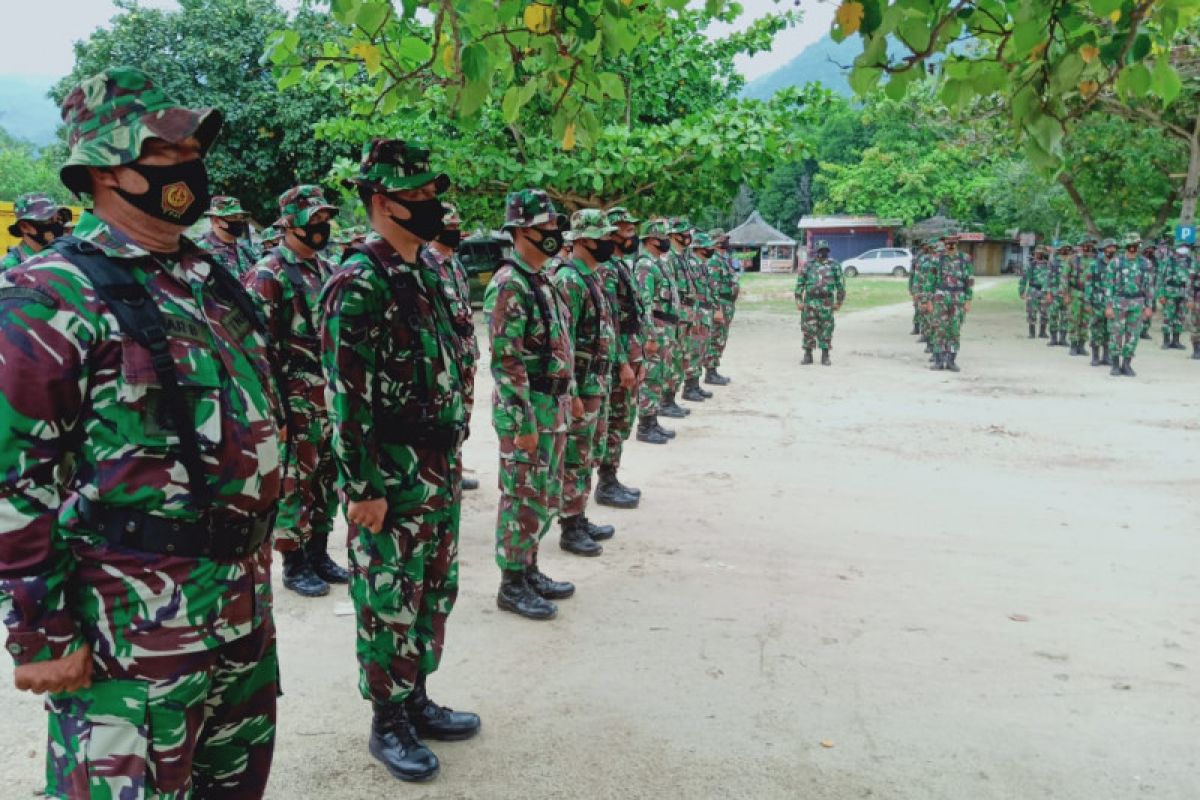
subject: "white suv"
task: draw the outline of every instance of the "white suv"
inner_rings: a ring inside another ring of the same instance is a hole
[[[844,272],[847,277],[854,277],[860,274],[869,275],[883,275],[888,274],[898,277],[906,277],[912,262],[912,253],[906,248],[880,248],[867,251],[855,257],[842,262]]]

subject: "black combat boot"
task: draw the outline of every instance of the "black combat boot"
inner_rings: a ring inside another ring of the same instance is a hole
[[[1180,350],[1186,350],[1186,347],[1181,343],[1180,339],[1181,333],[1177,331],[1172,333],[1171,349]]]
[[[1136,377],[1136,373],[1131,366],[1131,357],[1127,357],[1122,360],[1121,373],[1123,376]]]
[[[450,708],[441,706],[430,699],[426,691],[426,675],[420,675],[405,704],[407,715],[418,736],[439,741],[459,741],[471,738],[479,732],[481,723],[478,715],[470,712],[457,712]]]
[[[1028,338],[1032,339],[1036,338],[1036,328],[1035,324],[1031,323],[1028,326]]]
[[[1095,367],[1101,365],[1100,356],[1100,347],[1093,345],[1091,349],[1092,358],[1089,366]]]
[[[942,353],[938,352],[934,353],[930,369],[936,371],[944,370],[943,358]]]
[[[831,364],[830,354],[828,349],[823,349],[822,352],[821,364],[825,366],[830,366]]]
[[[1114,357],[1111,361],[1110,376],[1118,376],[1122,375],[1121,359],[1118,357]]]
[[[1161,349],[1170,349],[1171,345],[1171,336],[1169,331],[1165,327],[1162,333],[1163,340],[1162,342]]]
[[[920,331],[918,323],[914,322],[911,330],[909,335],[919,335]]]
[[[580,525],[590,538],[594,541],[600,541],[610,539],[615,535],[615,527],[611,525],[598,525],[592,522],[584,515],[580,515]]]
[[[1046,346],[1051,347],[1057,346],[1057,334],[1051,330],[1050,335],[1050,339]]]
[[[670,418],[681,419],[690,415],[691,411],[680,406],[676,403],[674,392],[672,392],[661,406],[659,413],[663,416]]]
[[[800,365],[812,365],[813,363],[812,348],[805,348],[803,357]]]
[[[918,343],[928,343],[929,340],[927,334],[922,333],[918,339]]]
[[[283,553],[283,583],[284,587],[306,597],[320,597],[328,594],[330,590],[329,584],[317,575],[309,561],[307,552],[302,548],[297,548]]]
[[[525,570],[525,581],[530,589],[542,598],[549,600],[567,599],[575,594],[575,585],[569,582],[555,581],[540,571],[535,554],[533,562]]]
[[[701,392],[698,386],[689,379],[685,384],[684,390],[682,394],[682,399],[692,402],[704,402],[706,398]]]
[[[368,751],[378,760],[383,763],[394,777],[407,782],[427,781],[437,775],[439,768],[439,760],[421,741],[407,715],[405,705],[400,703],[375,704]]]
[[[640,489],[623,484],[619,479],[617,466],[612,466],[613,479],[620,490],[633,497],[640,499],[642,493]],[[601,467],[601,469],[605,469],[609,467]]]
[[[317,536],[313,536],[305,546],[309,564],[316,575],[327,584],[345,584],[349,582],[350,575],[348,571],[336,563],[328,554],[328,533]]]
[[[953,372],[959,372],[960,369],[956,362],[956,353],[950,352],[945,355],[944,368]]]
[[[478,490],[480,485],[479,481],[477,479],[464,477],[461,480],[461,487],[463,491],[471,491]]]
[[[1142,328],[1139,337],[1140,339],[1151,340],[1152,336],[1149,330],[1149,326],[1148,324]]]
[[[698,375],[690,379],[692,386],[703,398],[708,399],[715,397],[713,393],[704,389],[700,385],[700,379]]]
[[[1042,322],[1039,327],[1038,336],[1040,338],[1048,338],[1047,326],[1047,322]]]
[[[673,430],[664,428],[658,421],[657,415],[651,416],[651,428],[659,434],[668,440],[672,440],[676,438],[676,432]]]
[[[654,417],[642,416],[639,419],[636,437],[638,441],[654,444],[666,444],[670,440],[654,429]]]
[[[497,605],[500,609],[512,612],[528,619],[541,621],[553,619],[557,613],[556,605],[543,597],[528,583],[525,570],[503,570],[497,598]]]
[[[1100,363],[1101,365],[1108,366],[1113,363],[1113,359],[1111,358],[1109,346],[1105,345],[1102,351]]]
[[[1196,340],[1193,340],[1193,353],[1191,357],[1194,360],[1200,360],[1200,339]]]
[[[933,353],[934,351],[932,342],[927,341],[924,353]]]
[[[716,367],[706,369],[705,378],[705,384],[723,386],[728,385],[731,381],[728,377],[721,375],[718,371]]]
[[[559,521],[561,530],[560,539],[560,548],[578,556],[592,557],[601,555],[604,548],[589,536],[587,530],[582,523],[582,514],[570,517],[561,517]]]
[[[616,471],[614,467],[599,466],[597,473],[597,484],[594,495],[595,499],[598,504],[617,508],[630,509],[638,507],[640,497],[633,495],[620,485],[616,478]]]

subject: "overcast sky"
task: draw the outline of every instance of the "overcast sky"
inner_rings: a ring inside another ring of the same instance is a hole
[[[109,0],[0,0],[3,10],[5,37],[0,49],[0,74],[59,77],[69,72],[73,64],[73,41],[85,38],[98,26],[104,24],[117,11]],[[750,79],[766,74],[790,60],[808,45],[823,36],[829,29],[835,7],[829,3],[815,0],[740,0],[745,9],[738,26],[774,9],[798,8],[804,11],[804,20],[799,26],[778,36],[773,51],[740,61],[739,68]],[[175,7],[175,0],[143,0],[143,5],[151,7]],[[295,6],[293,0],[281,0],[284,6]]]

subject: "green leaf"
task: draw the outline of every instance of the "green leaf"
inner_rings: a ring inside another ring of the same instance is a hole
[[[282,91],[297,85],[302,81],[305,74],[303,70],[297,67],[293,67],[285,70],[277,82],[277,88]]]
[[[1133,45],[1130,52],[1130,59],[1135,62],[1139,62],[1145,59],[1151,50],[1152,44],[1150,35],[1143,33],[1138,36]]]
[[[1164,106],[1169,106],[1178,96],[1182,88],[1182,82],[1178,73],[1165,56],[1160,56],[1155,63],[1151,78],[1151,89],[1162,101]]]
[[[1132,98],[1142,97],[1148,92],[1151,86],[1151,75],[1145,64],[1139,63],[1128,67],[1123,70],[1117,80],[1116,87],[1119,94]]]
[[[1074,89],[1077,85],[1084,68],[1085,64],[1081,56],[1076,53],[1072,52],[1062,57],[1055,66],[1051,78],[1051,87],[1057,94],[1064,94]]]
[[[518,85],[512,85],[507,90],[502,98],[501,107],[504,121],[511,124],[516,121],[522,104],[521,99],[521,87]]]
[[[478,82],[484,81],[487,77],[490,57],[486,47],[478,43],[473,43],[463,48],[461,59],[463,72],[469,81]]]
[[[879,82],[882,76],[883,71],[879,68],[867,67],[856,67],[851,73],[849,81],[851,88],[860,96],[866,96]]]
[[[1123,0],[1089,0],[1090,7],[1095,14],[1100,17],[1107,17],[1113,12],[1121,8]]]
[[[354,23],[372,35],[376,34],[390,14],[391,8],[391,3],[375,1],[362,3],[354,19]]]
[[[1042,42],[1046,37],[1046,31],[1043,22],[1039,19],[1032,19],[1017,23],[1013,30],[1010,52],[1013,56],[1022,57],[1031,52],[1035,46]]]

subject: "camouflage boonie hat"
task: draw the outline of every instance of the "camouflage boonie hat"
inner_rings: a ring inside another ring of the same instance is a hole
[[[933,245],[934,252],[945,252],[946,248],[946,242],[942,239],[938,239]]]
[[[1139,234],[1135,233],[1131,233],[1123,237],[1123,245],[1127,248],[1141,244],[1141,238]]]
[[[1101,241],[1099,245],[1100,249],[1105,249],[1109,247],[1117,247],[1117,242],[1112,238],[1106,238]]]
[[[672,218],[670,221],[670,234],[682,233],[691,233],[693,228],[689,221],[685,218]]]
[[[455,205],[448,203],[443,203],[444,212],[443,219],[443,225],[448,228],[454,226],[461,226],[462,220],[460,213]]]
[[[566,215],[558,213],[552,201],[543,190],[528,188],[509,193],[506,199],[506,214],[503,229],[518,227],[534,227],[554,221],[560,229],[566,229],[568,224]]]
[[[617,230],[615,226],[610,224],[604,212],[598,209],[582,209],[574,213],[570,218],[571,229],[568,237],[573,241],[580,238],[601,239]]]
[[[313,215],[322,210],[331,211],[331,217],[337,217],[339,209],[327,202],[321,187],[316,185],[299,185],[283,193],[279,198],[280,216],[273,225],[279,228],[303,227],[309,222]]]
[[[439,195],[450,187],[450,176],[432,170],[429,163],[430,151],[416,144],[399,139],[375,138],[364,146],[359,177],[348,182],[355,185],[370,185],[388,192],[416,189],[433,182]]]
[[[641,237],[649,237],[664,238],[670,234],[670,221],[664,218],[659,217],[648,220],[642,224],[640,231]]]
[[[248,216],[248,212],[243,209],[238,198],[230,196],[217,195],[213,197],[211,201],[209,210],[205,212],[207,216],[225,217],[240,216]]]
[[[612,208],[607,211],[607,219],[609,224],[615,225],[619,223],[625,223],[637,225],[642,221],[631,213],[624,207],[618,206]]]
[[[44,193],[29,193],[20,196],[14,204],[14,210],[15,222],[8,227],[9,235],[20,238],[19,222],[23,221],[38,222],[47,222],[51,220],[61,220],[60,210],[63,208]]]
[[[153,137],[177,144],[193,136],[199,140],[202,152],[206,153],[219,132],[223,118],[221,112],[210,108],[187,109],[167,98],[140,69],[129,67],[114,67],[88,78],[71,90],[63,102],[62,113],[70,152],[60,171],[60,180],[76,195],[89,194],[91,186],[85,167],[108,167],[124,165],[137,160],[146,141]]]
[[[693,249],[715,249],[716,244],[712,237],[707,232],[699,231],[694,234],[691,245]]]
[[[831,249],[828,240],[818,240],[815,245],[815,250],[819,251],[823,249],[827,250]]]

